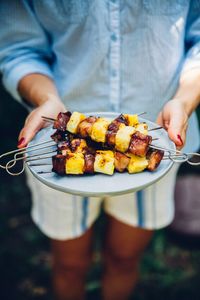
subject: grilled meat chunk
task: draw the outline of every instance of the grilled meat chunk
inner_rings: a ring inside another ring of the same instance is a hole
[[[60,175],[64,175],[65,173],[65,172],[66,156],[65,156],[61,154],[57,154],[52,157],[52,161],[53,165],[52,171]]]
[[[123,124],[127,126],[128,124],[127,120],[123,114],[120,114],[118,117],[109,124],[106,135],[106,141],[109,146],[115,146],[115,138],[117,133],[119,129],[121,124]]]
[[[85,160],[84,171],[86,173],[94,173],[94,168],[95,154],[93,154],[89,152],[87,152],[86,154],[85,152],[84,159]]]
[[[138,156],[142,156],[140,157],[146,156],[147,152],[149,148],[149,144],[151,143],[152,139],[152,137],[147,135],[145,135],[137,131],[132,135],[130,143],[128,150],[131,153]]]
[[[109,124],[106,135],[106,141],[108,145],[114,147],[115,145],[115,138],[118,131],[121,123],[117,122],[113,121],[115,122],[113,122],[110,124]]]
[[[54,121],[53,128],[56,129],[60,130],[61,131],[66,131],[66,125],[68,122],[71,116],[71,112],[67,111],[68,112],[60,112],[57,117],[56,121]]]
[[[149,149],[149,151],[147,153],[148,164],[147,169],[151,171],[154,171],[159,165],[164,155],[164,151],[152,149]]]
[[[56,130],[51,136],[52,139],[57,143],[60,141],[62,141],[66,139],[65,134],[65,132],[64,131]]]
[[[128,156],[120,152],[115,152],[114,156],[115,160],[114,161],[115,169],[119,172],[123,172],[127,169],[130,159]]]
[[[121,114],[112,122],[123,124],[127,126],[129,125],[127,117],[124,116],[126,115]]]
[[[66,140],[68,141],[59,141],[57,145],[58,153],[64,155],[66,155],[70,150],[71,152],[70,145],[70,141]]]

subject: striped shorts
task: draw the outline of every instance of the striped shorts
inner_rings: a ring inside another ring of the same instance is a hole
[[[48,187],[37,180],[27,170],[27,181],[32,193],[32,198],[33,202],[31,215],[35,223],[45,235],[52,239],[63,240],[72,239],[80,236],[86,232],[92,225],[98,217],[102,206],[104,211],[118,220],[133,227],[138,227],[146,229],[157,229],[162,228],[168,225],[172,222],[174,215],[174,186],[178,167],[174,165],[168,174],[156,183],[145,189],[137,192],[118,196],[101,198],[93,197],[81,197],[60,192]]]

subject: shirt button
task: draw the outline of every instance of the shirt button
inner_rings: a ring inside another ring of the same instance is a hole
[[[111,36],[111,40],[115,42],[117,39],[117,37],[115,33],[112,33]]]

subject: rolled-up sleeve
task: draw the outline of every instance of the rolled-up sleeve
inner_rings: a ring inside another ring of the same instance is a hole
[[[29,1],[7,0],[1,0],[0,3],[0,70],[2,74],[3,82],[5,87],[12,95],[17,100],[21,101],[21,98],[18,92],[18,82],[25,76],[32,73],[38,73],[46,75],[53,78],[53,76],[50,65],[51,57],[51,51],[47,34],[45,32],[41,26],[34,13],[34,10]]]
[[[183,73],[195,68],[200,68],[200,1],[198,0],[192,0],[190,5],[190,9],[188,14],[186,27],[185,38],[185,43],[186,55],[183,67],[182,72]]]

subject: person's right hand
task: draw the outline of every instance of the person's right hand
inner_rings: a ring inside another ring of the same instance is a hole
[[[33,110],[28,116],[25,121],[24,127],[22,129],[19,135],[18,140],[18,148],[22,148],[26,146],[33,138],[38,131],[43,128],[49,125],[49,123],[45,122],[42,118],[42,116],[48,116],[46,117],[56,118],[59,112],[65,112],[66,110],[64,105],[60,100],[56,99],[51,99],[46,101],[38,107]]]

